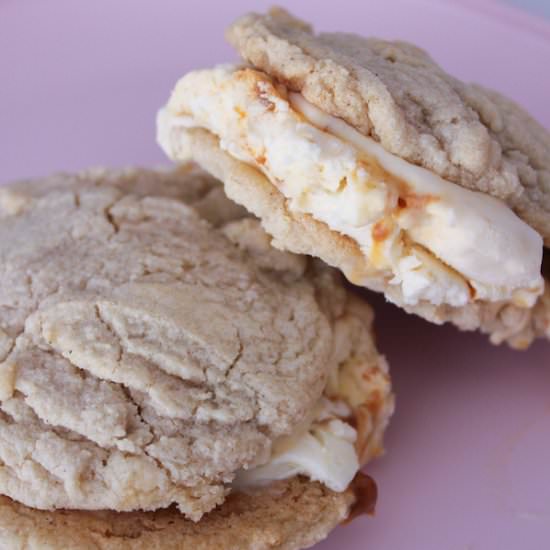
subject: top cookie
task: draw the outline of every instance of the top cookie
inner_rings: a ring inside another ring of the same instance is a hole
[[[266,15],[252,14],[244,16],[231,26],[227,34],[229,40],[248,62],[272,76],[325,112],[342,119],[366,135],[375,139],[388,151],[462,186],[487,193],[504,200],[550,244],[550,135],[519,106],[495,92],[461,82],[446,73],[420,48],[404,42],[392,42],[342,33],[314,33],[309,25],[276,7]]]
[[[216,180],[188,166],[172,173],[150,171],[102,172],[55,176],[41,182],[25,182],[0,188],[0,492],[35,508],[151,510],[177,503],[182,513],[195,520],[223,501],[238,470],[251,469],[251,475],[270,477],[266,465],[275,451],[273,442],[313,426],[312,415],[328,398],[342,405],[338,390],[330,394],[332,377],[362,375],[362,369],[371,369],[367,383],[377,402],[347,400],[345,415],[364,402],[372,413],[357,428],[357,457],[352,437],[342,444],[351,454],[352,470],[358,468],[361,451],[376,454],[391,405],[385,362],[379,361],[369,334],[371,318],[368,306],[354,304],[334,274],[299,257],[273,250],[257,222],[225,198]]]

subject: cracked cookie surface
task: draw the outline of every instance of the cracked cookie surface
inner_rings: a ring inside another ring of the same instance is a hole
[[[244,211],[224,198],[219,185],[203,173],[187,167],[173,173],[138,171],[116,172],[95,171],[72,176],[59,175],[40,182],[23,182],[0,188],[0,492],[31,507],[127,510],[152,510],[176,503],[182,513],[195,520],[223,501],[235,470],[268,461],[272,440],[291,432],[318,400],[336,360],[334,322],[346,312],[346,292],[332,271],[312,269],[304,258],[235,241],[254,234],[254,228],[239,232],[238,223],[259,224],[251,220],[241,220]]]

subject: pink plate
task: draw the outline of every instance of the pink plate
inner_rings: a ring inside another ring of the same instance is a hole
[[[349,526],[338,528],[318,549],[437,550],[537,550],[550,547],[550,373],[548,344],[540,343],[524,354],[490,346],[483,337],[431,325],[397,311],[377,297],[379,344],[390,360],[399,401],[397,411],[387,437],[387,456],[368,467],[380,486],[379,506],[375,517],[358,519]],[[133,0],[78,2],[71,0],[1,0],[0,9],[0,181],[95,165],[157,164],[165,161],[154,141],[154,116],[178,76],[190,69],[233,59],[234,55],[223,39],[223,29],[234,17],[250,9],[264,10],[270,2],[242,0],[222,3],[211,0],[137,2]],[[310,0],[295,3],[297,13],[313,21],[318,28],[413,40],[428,49],[436,59],[457,76],[492,86],[518,100],[550,128],[550,27],[545,22],[487,1],[384,0],[376,3],[345,0],[330,3]]]

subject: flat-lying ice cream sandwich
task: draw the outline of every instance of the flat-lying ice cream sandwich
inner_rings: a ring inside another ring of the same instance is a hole
[[[390,301],[435,323],[450,321],[463,329],[482,329],[496,343],[506,340],[518,347],[525,347],[541,329],[532,310],[545,288],[540,268],[544,241],[550,243],[550,136],[518,106],[493,91],[463,83],[445,73],[423,50],[406,43],[364,38],[348,34],[314,34],[310,26],[278,8],[265,15],[250,14],[235,22],[227,36],[246,62],[241,65],[227,65],[189,73],[178,82],[168,102],[158,115],[158,141],[169,156],[178,162],[193,158],[224,182],[227,194],[259,217],[278,248],[319,257],[342,270],[351,282],[383,293]]]
[[[317,261],[271,248],[270,238],[247,212],[226,198],[219,182],[190,165],[173,172],[147,171],[93,171],[0,187],[0,496],[0,538],[14,548],[220,548],[228,540],[232,548],[300,548],[315,543],[358,508],[371,510],[376,496],[373,483],[359,472],[363,464],[382,450],[382,434],[394,407],[387,365],[374,346],[370,306],[348,293],[337,272]]]

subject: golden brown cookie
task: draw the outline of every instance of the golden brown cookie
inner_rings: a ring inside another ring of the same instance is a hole
[[[333,528],[354,513],[355,506],[362,502],[360,512],[372,511],[376,497],[375,487],[370,481],[360,487],[356,484],[344,492],[338,493],[329,490],[321,484],[295,478],[274,485],[268,490],[248,494],[238,493],[231,495],[220,508],[207,515],[198,524],[186,519],[174,508],[153,512],[116,513],[112,512],[61,511],[51,512],[30,509],[5,497],[0,497],[0,539],[4,548],[27,550],[215,550],[229,548],[235,550],[265,550],[269,549],[296,550],[309,547],[326,537]]]

